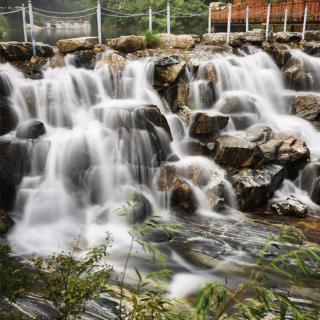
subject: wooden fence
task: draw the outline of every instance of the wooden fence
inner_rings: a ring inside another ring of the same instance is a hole
[[[294,0],[271,5],[271,16],[270,23],[272,24],[283,23],[285,15],[285,10],[288,9],[288,24],[295,24],[303,22],[305,5],[308,9],[308,15],[307,17],[308,23],[320,23],[320,0],[302,0],[294,1]],[[247,6],[249,6],[249,18],[250,24],[263,24],[266,22],[267,10],[267,5],[258,0],[256,1],[249,1],[249,4],[245,3],[232,6],[231,24],[245,24]],[[223,7],[212,10],[212,24],[223,24],[227,23],[228,9],[227,7]]]

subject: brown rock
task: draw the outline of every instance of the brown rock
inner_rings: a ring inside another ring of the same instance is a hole
[[[82,37],[78,38],[68,39],[59,40],[57,43],[57,47],[63,54],[74,52],[79,50],[92,49],[98,44],[98,38],[96,37]]]
[[[135,52],[137,51],[146,49],[146,45],[145,38],[141,36],[129,35],[131,36],[126,36],[110,40],[108,44],[111,48],[115,50],[120,51],[127,53]]]

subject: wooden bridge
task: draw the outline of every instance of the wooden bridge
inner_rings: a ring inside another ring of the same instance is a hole
[[[288,25],[302,24],[304,17],[304,10],[307,5],[308,11],[307,20],[309,24],[320,24],[320,0],[286,0],[279,3],[271,3],[271,10],[270,23],[275,25],[284,23],[286,8],[288,11],[288,19],[287,21]],[[266,0],[235,0],[232,9],[231,21],[232,25],[244,25],[246,22],[246,18],[247,6],[249,9],[249,20],[250,24],[266,24],[267,8]],[[228,8],[226,6],[212,9],[212,25],[226,24],[228,19]]]

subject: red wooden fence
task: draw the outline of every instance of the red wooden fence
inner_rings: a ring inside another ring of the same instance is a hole
[[[320,0],[294,0],[276,4],[271,4],[271,18],[270,23],[281,23],[284,21],[285,11],[286,7],[288,10],[288,24],[293,23],[302,23],[303,21],[305,7],[307,4],[308,10],[307,22],[320,22]],[[231,24],[244,24],[246,20],[246,12],[247,4],[249,7],[249,22],[255,24],[261,24],[266,22],[267,10],[267,5],[265,1],[255,0],[251,0],[251,1],[232,6],[232,15]],[[212,20],[213,24],[218,23],[227,23],[227,19],[228,11],[227,7],[222,7],[217,9],[212,10]]]

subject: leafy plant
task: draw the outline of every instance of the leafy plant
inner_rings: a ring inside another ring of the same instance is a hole
[[[108,290],[108,284],[112,268],[104,263],[107,253],[108,244],[103,245],[89,250],[84,258],[78,259],[75,254],[79,248],[79,239],[76,243],[72,252],[63,252],[52,255],[46,259],[38,257],[34,257],[32,261],[34,262],[36,273],[36,280],[40,281],[42,293],[50,299],[63,315],[63,319],[76,318],[79,314],[85,310],[85,301],[97,298],[99,294]]]
[[[148,48],[155,48],[159,46],[160,44],[160,38],[157,34],[152,31],[147,31],[143,33],[143,34],[146,40],[146,44]]]
[[[293,228],[290,228],[280,233],[278,236],[271,236],[259,253],[257,261],[253,269],[247,282],[239,285],[234,291],[225,285],[217,283],[209,284],[202,289],[198,296],[196,304],[193,318],[197,320],[206,320],[210,314],[210,319],[262,319],[265,315],[267,311],[272,311],[279,309],[281,320],[285,319],[289,309],[294,320],[317,319],[318,314],[308,314],[302,310],[291,300],[271,287],[269,279],[269,274],[276,274],[291,281],[291,283],[298,283],[303,279],[308,279],[318,271],[320,266],[320,245],[308,244],[301,247],[300,246],[286,253],[277,256],[267,263],[265,259],[269,254],[271,247],[279,248],[279,243],[288,243],[292,245],[300,244],[303,239],[303,235],[300,231]]]

